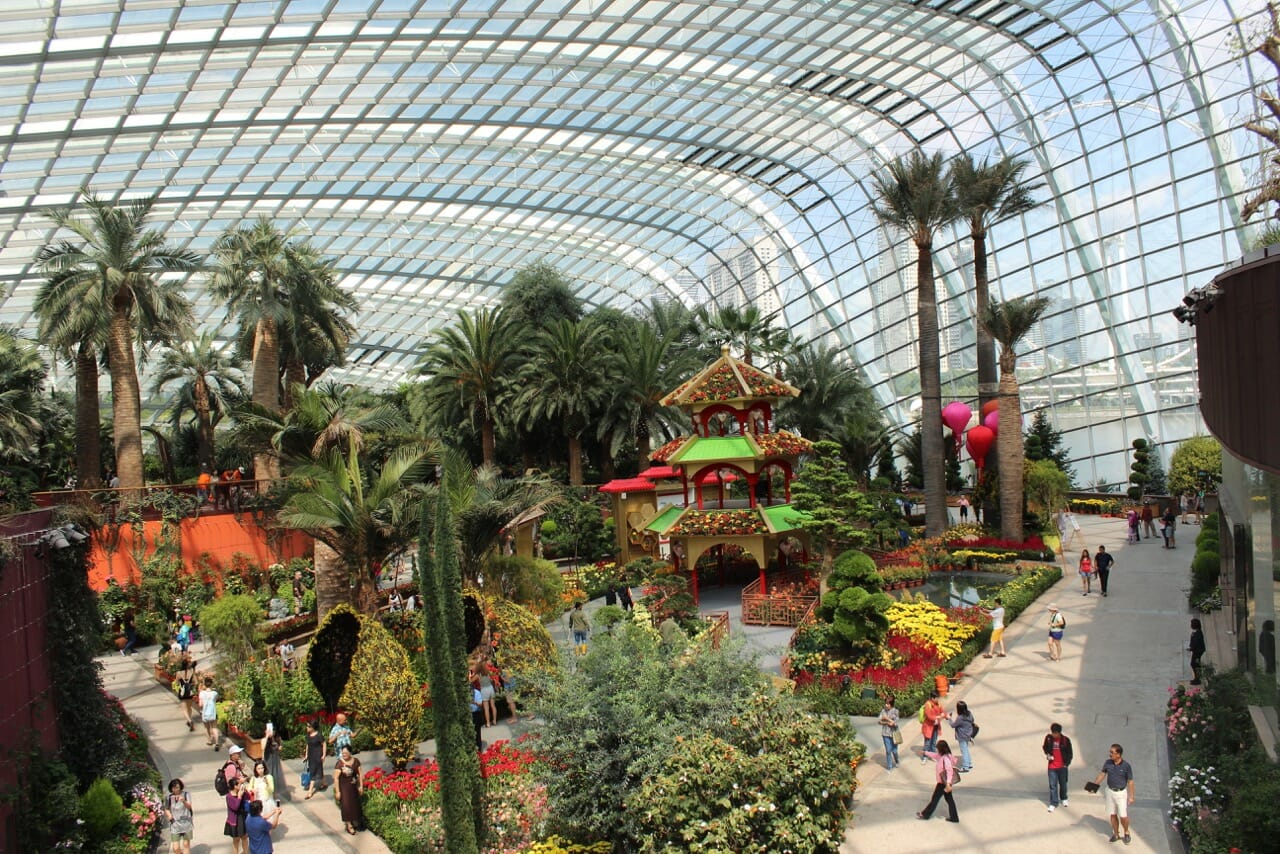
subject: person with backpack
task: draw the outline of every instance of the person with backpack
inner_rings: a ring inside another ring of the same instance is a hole
[[[958,823],[959,819],[952,791],[955,784],[959,782],[959,776],[955,764],[955,759],[946,740],[938,742],[936,751],[927,751],[925,757],[935,759],[935,777],[936,781],[932,796],[925,808],[916,814],[917,818],[923,820],[930,819],[940,800],[945,798],[948,808],[947,822]]]
[[[194,731],[195,706],[197,693],[197,679],[196,662],[189,657],[183,656],[182,667],[175,680],[175,690],[185,717],[189,733]]]
[[[970,745],[976,736],[979,729],[965,701],[959,701],[949,720],[960,746],[961,754],[960,772],[970,772],[973,768],[970,750]]]
[[[1059,805],[1065,807],[1069,806],[1068,793],[1068,767],[1074,758],[1071,740],[1063,734],[1061,723],[1051,723],[1050,731],[1043,740],[1042,749],[1048,764],[1049,804],[1046,811],[1053,813]]]
[[[1052,662],[1061,660],[1062,650],[1061,643],[1066,626],[1065,617],[1060,613],[1057,604],[1050,604],[1048,608],[1049,614],[1049,622],[1048,631],[1049,635],[1048,644],[1049,655]]]

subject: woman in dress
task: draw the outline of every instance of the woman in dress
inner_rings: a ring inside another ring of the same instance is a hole
[[[248,787],[252,800],[260,801],[265,805],[275,806],[275,783],[268,770],[267,764],[264,760],[260,759],[254,763],[252,777],[248,783]]]
[[[931,799],[924,809],[916,814],[918,819],[927,820],[931,817],[938,804],[939,800],[945,798],[948,808],[947,821],[955,823],[959,821],[956,807],[952,793],[952,782],[956,777],[955,760],[947,741],[943,740],[938,742],[936,751],[926,751],[925,757],[935,759],[935,785]]]
[[[1091,556],[1088,549],[1083,549],[1078,566],[1078,572],[1081,579],[1083,596],[1088,596],[1091,591],[1091,582],[1094,570]]]
[[[348,834],[355,835],[363,826],[363,819],[361,799],[360,761],[352,755],[349,747],[343,746],[336,766],[335,775],[341,816]]]
[[[318,789],[323,788],[323,774],[324,762],[327,757],[327,745],[323,736],[319,731],[317,723],[313,720],[309,720],[306,725],[306,763],[308,778],[305,799],[310,799]]]
[[[960,772],[968,772],[972,770],[970,747],[974,734],[974,719],[965,702],[961,700],[948,720],[955,733],[956,739],[960,745],[961,755]]]
[[[264,736],[260,742],[262,753],[262,758],[273,781],[273,785],[277,800],[284,798],[287,793],[287,788],[284,781],[284,771],[280,756],[281,743],[279,735],[275,732],[273,723],[268,722]]]
[[[176,778],[169,783],[169,793],[165,805],[165,816],[169,823],[171,847],[172,854],[189,854],[193,832],[193,812],[190,800],[185,791],[185,785],[182,780]]]

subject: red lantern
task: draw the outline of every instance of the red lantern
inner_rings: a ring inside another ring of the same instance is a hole
[[[991,429],[985,426],[979,425],[967,430],[967,447],[971,456],[977,465],[980,472],[983,468],[986,456],[994,441],[995,435]]]
[[[998,400],[993,399],[982,405],[980,412],[980,419],[985,425],[987,416],[991,413],[998,411],[999,404]]]

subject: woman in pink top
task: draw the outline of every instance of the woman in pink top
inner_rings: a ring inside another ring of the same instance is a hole
[[[1083,595],[1088,596],[1091,591],[1091,585],[1092,577],[1094,572],[1092,559],[1088,549],[1083,550],[1079,561],[1078,570],[1081,579]]]
[[[925,808],[916,814],[918,819],[927,820],[931,817],[940,799],[945,798],[949,812],[947,822],[959,823],[957,811],[952,792],[953,781],[958,781],[959,775],[955,768],[955,760],[947,741],[939,740],[936,751],[926,751],[924,755],[935,760],[935,770],[936,784],[931,799]]]

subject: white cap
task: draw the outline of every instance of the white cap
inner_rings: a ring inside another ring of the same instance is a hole
[[[228,753],[229,755],[233,756],[239,753],[243,752],[243,748],[237,745],[233,745],[229,748]]]

